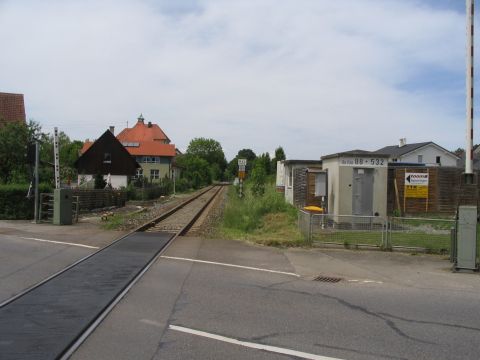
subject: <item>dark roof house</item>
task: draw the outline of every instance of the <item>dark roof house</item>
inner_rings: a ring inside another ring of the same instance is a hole
[[[107,130],[79,157],[75,163],[75,166],[79,174],[126,175],[135,175],[137,167],[140,167],[133,157],[129,153],[126,149],[114,135],[110,130]]]

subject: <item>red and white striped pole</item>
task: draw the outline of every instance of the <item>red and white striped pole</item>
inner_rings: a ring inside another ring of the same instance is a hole
[[[474,0],[466,0],[466,19],[467,24],[466,28],[467,38],[467,50],[466,73],[466,117],[467,123],[466,146],[465,152],[466,156],[465,168],[466,182],[471,184],[473,181],[473,123],[474,111],[473,107],[474,103],[474,30]]]

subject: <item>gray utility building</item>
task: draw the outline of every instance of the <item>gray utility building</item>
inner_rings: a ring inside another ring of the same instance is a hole
[[[342,215],[387,216],[387,193],[388,161],[389,155],[360,150],[354,150],[328,155],[322,157],[322,169],[328,171],[328,210],[329,214]]]

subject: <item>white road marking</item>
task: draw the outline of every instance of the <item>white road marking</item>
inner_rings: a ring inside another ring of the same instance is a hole
[[[20,237],[20,238],[28,240],[32,240],[42,242],[52,243],[57,244],[74,246],[87,248],[94,249],[99,249],[99,247],[92,246],[81,244],[72,243],[56,241],[43,239],[26,237]]]
[[[160,256],[163,258],[175,260],[187,261],[200,263],[216,265],[230,267],[239,268],[257,271],[267,272],[280,274],[298,277],[300,277],[300,275],[293,273],[260,268],[246,266],[224,263],[217,262],[207,261],[195,259],[176,257],[164,256]]]
[[[351,279],[346,281],[350,282],[365,283],[372,283],[379,284],[383,284],[383,282],[381,281],[367,280],[363,280]]]
[[[265,351],[293,356],[305,359],[320,360],[341,360],[341,359],[312,354],[289,349],[272,346],[256,343],[241,341],[236,339],[192,329],[174,325],[169,325],[169,329],[190,334],[208,338],[232,344]]]
[[[140,322],[150,325],[158,327],[162,327],[165,325],[161,323],[153,320],[145,319],[141,319]]]

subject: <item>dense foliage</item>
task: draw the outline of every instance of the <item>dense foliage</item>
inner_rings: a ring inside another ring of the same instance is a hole
[[[33,219],[34,215],[34,201],[33,197],[27,198],[27,196],[29,185],[25,184],[9,184],[7,185],[0,185],[0,219]],[[39,189],[39,193],[45,193],[52,192],[52,188],[47,184],[40,184]]]
[[[40,182],[53,182],[53,135],[41,132],[41,126],[34,121],[29,121],[27,125],[15,123],[8,124],[0,128],[0,183],[6,184],[21,183],[29,183],[32,177],[34,161],[34,142],[35,138],[40,140]],[[76,172],[74,168],[74,163],[78,157],[79,151],[82,146],[82,141],[72,141],[65,133],[59,132],[59,157],[62,180],[68,182],[76,177]]]
[[[197,189],[210,184],[214,181],[219,181],[224,180],[224,174],[227,164],[223,150],[219,142],[213,139],[195,138],[190,143],[185,154],[177,156],[176,161],[176,165],[181,169],[180,179],[176,187],[178,191],[185,190],[189,188]]]
[[[172,193],[173,189],[173,181],[167,178],[163,178],[158,182],[153,183],[146,181],[142,184],[136,183],[130,183],[127,188],[127,196],[128,200],[152,200],[157,199],[161,196],[164,196]]]

